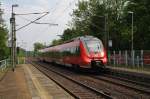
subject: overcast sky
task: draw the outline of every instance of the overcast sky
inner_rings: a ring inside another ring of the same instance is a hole
[[[18,31],[17,32],[17,39],[18,45],[24,48],[26,48],[26,50],[33,50],[33,44],[36,42],[46,43],[47,45],[51,43],[52,40],[60,38],[56,35],[61,35],[66,27],[67,29],[67,25],[66,24],[71,20],[71,16],[70,15],[75,7],[75,4],[79,1],[77,0],[1,0],[2,6],[3,10],[4,8],[4,13],[5,13],[3,17],[4,18],[9,30],[9,19],[11,15],[11,5],[13,4],[17,4],[20,6],[15,8],[14,7],[14,12],[17,14],[37,12],[49,11],[51,13],[46,16],[38,21],[39,22],[44,22],[60,24],[57,26],[42,25],[32,24],[28,26]],[[29,21],[27,20],[31,20],[31,21],[41,16],[42,15],[28,15],[26,16],[16,16],[16,21],[17,27],[15,28],[18,28],[28,23]],[[21,43],[24,42],[26,43]]]

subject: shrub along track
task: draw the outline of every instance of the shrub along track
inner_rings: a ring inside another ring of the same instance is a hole
[[[77,73],[53,66],[50,64],[48,64],[36,62],[35,64],[34,62],[34,66],[40,70],[42,72],[53,80],[62,87],[68,92],[76,98],[83,99],[87,99],[87,98],[91,99],[95,98],[96,99],[106,98],[125,99],[142,99],[140,98],[146,99],[150,98],[148,95],[149,94],[149,90],[141,86],[136,85],[132,83],[132,84],[124,80],[123,81],[115,78],[115,77],[100,75],[85,75],[78,73]],[[33,65],[33,62],[32,63]]]

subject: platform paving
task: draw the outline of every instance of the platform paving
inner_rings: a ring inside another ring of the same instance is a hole
[[[0,82],[0,99],[32,99],[31,95],[30,95],[26,81],[24,74],[24,72],[23,68],[19,67],[16,67],[16,68],[15,72],[13,72],[10,70],[9,69],[5,76]]]
[[[27,65],[23,65],[23,66],[25,73],[26,79],[28,79],[27,82],[29,86],[30,92],[33,98],[36,99],[74,99],[74,98],[55,83],[46,76],[43,74],[33,66],[29,64]]]
[[[12,72],[10,69],[5,76],[1,82],[0,80],[0,99],[74,99],[74,98],[59,86],[42,73],[40,71],[30,64],[25,64],[21,65],[18,65],[15,70],[15,72]]]

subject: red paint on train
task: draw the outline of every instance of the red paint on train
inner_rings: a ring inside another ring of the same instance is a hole
[[[107,62],[107,58],[106,51],[103,46],[102,42],[98,38],[91,36],[83,36],[81,37],[75,38],[63,44],[46,48],[39,51],[41,53],[40,60],[42,60],[50,62],[54,62],[58,63],[72,66],[76,66],[84,68],[105,67],[104,66]]]

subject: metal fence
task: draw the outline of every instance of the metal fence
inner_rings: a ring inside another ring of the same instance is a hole
[[[150,68],[150,50],[137,50],[129,51],[125,50],[127,51],[110,51],[108,54],[108,64],[114,66],[122,66],[126,67],[124,66],[133,67],[140,67],[138,68],[142,67],[142,68],[146,67]]]
[[[1,60],[0,63],[0,71],[4,71],[7,67],[13,66],[11,64],[11,60],[9,59],[4,59],[6,60]],[[24,57],[18,57],[16,63],[17,64],[25,64],[26,62],[26,58]],[[14,68],[15,68],[15,67],[14,66]]]
[[[0,63],[0,70],[4,71],[9,65],[10,63],[10,59],[4,59],[6,60],[1,60]]]

